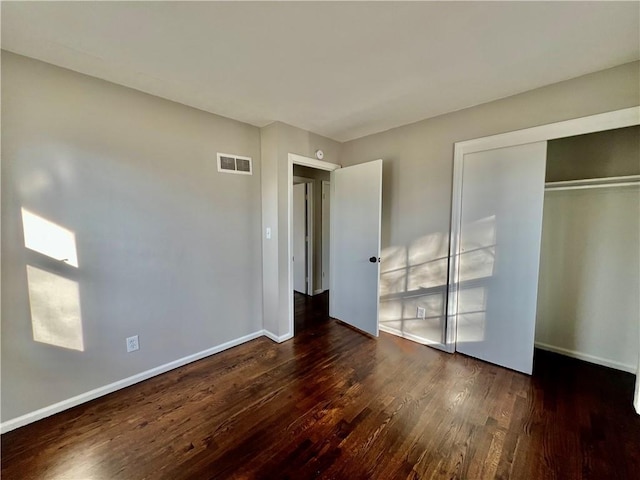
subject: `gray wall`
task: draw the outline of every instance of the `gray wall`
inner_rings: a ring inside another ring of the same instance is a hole
[[[260,226],[260,129],[36,61],[4,52],[2,58],[2,417],[4,421],[262,329]],[[78,258],[78,269],[26,249],[21,216],[22,207],[74,233]],[[215,155],[217,151],[253,157],[254,176],[218,174]],[[80,305],[81,325],[64,325],[65,315],[74,315],[70,310],[43,312],[42,299],[60,303],[60,292],[77,291],[77,297],[64,300]],[[72,349],[45,343],[41,339],[63,334],[81,337]],[[138,334],[141,350],[126,354],[125,337]],[[45,273],[27,277],[27,269],[36,267]]]
[[[263,246],[263,296],[264,300],[263,313],[266,329],[278,337],[284,337],[293,334],[289,330],[288,310],[293,306],[289,305],[288,268],[289,264],[287,230],[288,154],[293,153],[313,158],[317,149],[321,149],[325,152],[324,161],[331,163],[338,163],[341,144],[325,137],[279,122],[275,122],[261,129],[263,172],[262,178]],[[267,227],[272,228],[272,239],[266,239],[264,233]]]
[[[536,324],[536,341],[542,346],[612,367],[634,372],[638,366],[638,347],[640,331],[640,186],[545,192]]]
[[[546,173],[546,181],[562,181],[593,178],[632,175],[640,175],[640,126],[623,128],[548,141]]]
[[[382,258],[381,269],[381,316],[385,311],[402,311],[403,305],[425,289],[433,294],[439,291],[443,299],[446,291],[452,185],[453,148],[456,142],[639,105],[640,95],[639,61],[481,105],[347,142],[342,145],[340,163],[345,166],[380,158],[384,159],[383,176]],[[435,303],[424,304],[428,312]],[[444,316],[444,300],[439,313]]]
[[[312,288],[314,292],[322,288],[322,181],[330,181],[330,173],[327,171],[320,170],[299,165],[294,165],[293,171],[294,175],[306,178],[313,179],[313,205],[314,209],[313,244],[314,253],[313,266],[313,279]]]

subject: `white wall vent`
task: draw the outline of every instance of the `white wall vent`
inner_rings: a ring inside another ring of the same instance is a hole
[[[252,175],[252,158],[241,156],[221,153],[217,153],[217,163],[219,172],[231,173],[248,175]]]

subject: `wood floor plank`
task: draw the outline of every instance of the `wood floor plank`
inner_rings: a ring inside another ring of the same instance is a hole
[[[263,337],[2,435],[2,479],[247,479],[554,479],[636,479],[640,468],[640,418],[631,407],[635,376],[537,350],[533,376],[528,376],[457,354],[450,355],[384,333],[376,340],[327,318],[327,296],[296,296],[296,338],[278,345]]]

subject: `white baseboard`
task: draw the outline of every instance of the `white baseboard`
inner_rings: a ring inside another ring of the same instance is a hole
[[[425,345],[436,348],[445,352],[450,353],[443,344],[425,339],[421,337],[407,333],[397,329],[383,325],[379,325],[379,330],[394,335]]]
[[[293,337],[294,336],[290,333],[280,336],[278,336],[271,332],[267,330],[263,330],[263,335],[275,342],[277,343],[281,343]]]
[[[636,374],[638,366],[625,364],[620,362],[591,355],[576,351],[539,342],[535,342],[535,346],[538,348],[567,356],[592,363],[611,368],[631,373]]]
[[[0,424],[0,433],[4,433],[26,425],[108,394],[193,362],[244,343],[264,335],[271,338],[267,331],[261,330],[182,358],[126,378],[48,406],[4,422]]]

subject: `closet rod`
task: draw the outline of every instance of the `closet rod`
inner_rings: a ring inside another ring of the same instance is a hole
[[[583,189],[603,188],[640,185],[640,175],[630,175],[628,176],[609,177],[567,181],[549,182],[545,183],[545,190],[551,190],[555,191]]]

